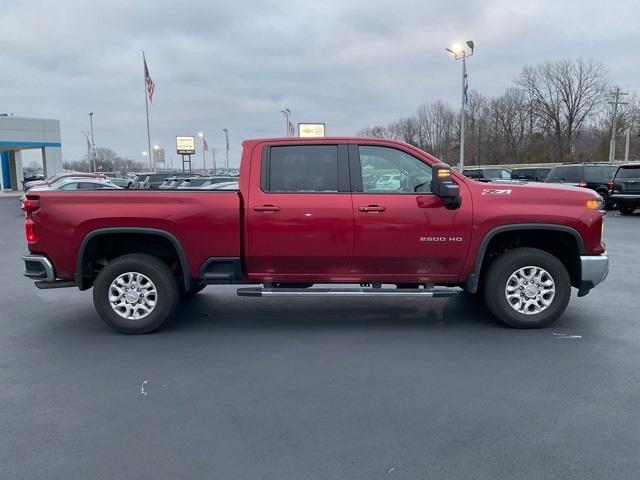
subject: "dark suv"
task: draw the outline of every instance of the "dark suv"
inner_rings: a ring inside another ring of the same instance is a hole
[[[625,215],[631,215],[636,208],[640,207],[640,164],[630,164],[619,166],[609,184],[609,196],[616,204],[619,211]]]
[[[500,180],[511,179],[511,172],[504,168],[488,168],[484,167],[482,168],[468,168],[463,170],[462,174],[468,178],[479,181],[487,182],[498,179]]]
[[[514,168],[511,172],[511,179],[518,180],[524,180],[538,182],[543,182],[546,180],[547,176],[551,169],[552,168],[546,167],[524,167],[522,168]]]
[[[605,204],[605,209],[613,208],[614,202],[609,195],[609,183],[615,172],[618,166],[607,163],[581,163],[579,164],[566,164],[557,166],[551,169],[547,177],[546,182],[551,183],[562,183],[567,185],[583,187],[591,189],[595,191],[602,196]]]

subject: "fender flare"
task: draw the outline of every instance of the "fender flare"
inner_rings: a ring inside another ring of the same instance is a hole
[[[192,281],[185,253],[178,239],[171,233],[161,229],[141,227],[107,227],[94,230],[85,235],[80,244],[78,251],[76,263],[76,272],[74,276],[76,283],[80,286],[82,285],[83,261],[87,245],[93,239],[102,235],[123,233],[125,234],[132,233],[159,236],[169,240],[177,252],[184,278],[184,288],[188,291],[191,287]]]
[[[465,286],[466,290],[471,293],[477,293],[482,266],[486,250],[491,240],[497,235],[507,231],[530,230],[549,230],[558,231],[571,234],[576,242],[579,255],[584,253],[584,242],[579,232],[575,229],[571,227],[563,225],[538,223],[528,223],[524,224],[515,224],[499,226],[488,231],[485,235],[478,250],[473,271],[466,281]]]

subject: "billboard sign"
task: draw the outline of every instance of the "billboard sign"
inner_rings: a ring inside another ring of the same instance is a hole
[[[191,155],[195,154],[195,136],[176,136],[176,146],[177,154],[182,155]]]
[[[299,137],[325,137],[325,123],[298,123],[298,127]]]

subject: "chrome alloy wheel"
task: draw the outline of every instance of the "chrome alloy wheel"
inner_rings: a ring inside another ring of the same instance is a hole
[[[131,320],[139,320],[148,316],[154,309],[157,303],[157,291],[153,282],[146,276],[137,272],[127,272],[118,276],[111,284],[109,290],[109,301],[112,308],[120,317]]]
[[[541,313],[550,306],[555,296],[556,289],[553,277],[545,270],[539,267],[533,266],[527,266],[519,269],[512,273],[507,282],[505,289],[505,294],[507,301],[512,308],[518,312],[527,315],[533,315]]]

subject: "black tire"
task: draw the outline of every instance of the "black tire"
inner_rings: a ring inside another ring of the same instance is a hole
[[[610,210],[614,207],[615,203],[611,198],[606,190],[597,191],[597,193],[600,194],[603,200],[603,207],[606,211]]]
[[[509,326],[516,328],[543,328],[552,324],[565,310],[570,299],[571,291],[571,281],[566,268],[558,258],[540,249],[526,247],[512,250],[501,255],[491,263],[484,278],[484,287],[483,294],[486,306],[494,316]],[[555,285],[555,293],[550,304],[538,313],[529,314],[521,313],[511,306],[505,294],[507,283],[512,275],[518,270],[528,266],[538,267],[545,270],[551,277]]]
[[[98,275],[94,284],[93,297],[95,307],[103,321],[112,328],[122,333],[129,334],[142,334],[152,332],[162,325],[173,312],[179,302],[179,292],[175,276],[169,267],[159,259],[150,255],[142,254],[129,254],[118,258],[109,263]],[[134,272],[145,276],[155,285],[155,305],[149,314],[139,319],[130,319],[122,317],[112,308],[109,297],[112,282],[127,272]]]
[[[624,215],[632,215],[636,209],[636,205],[632,204],[620,204],[622,205],[618,205],[618,209],[621,214]]]
[[[184,298],[188,298],[192,297],[204,289],[206,286],[205,284],[201,284],[199,285],[194,285],[191,289],[187,291],[183,289],[180,292],[181,297]]]

